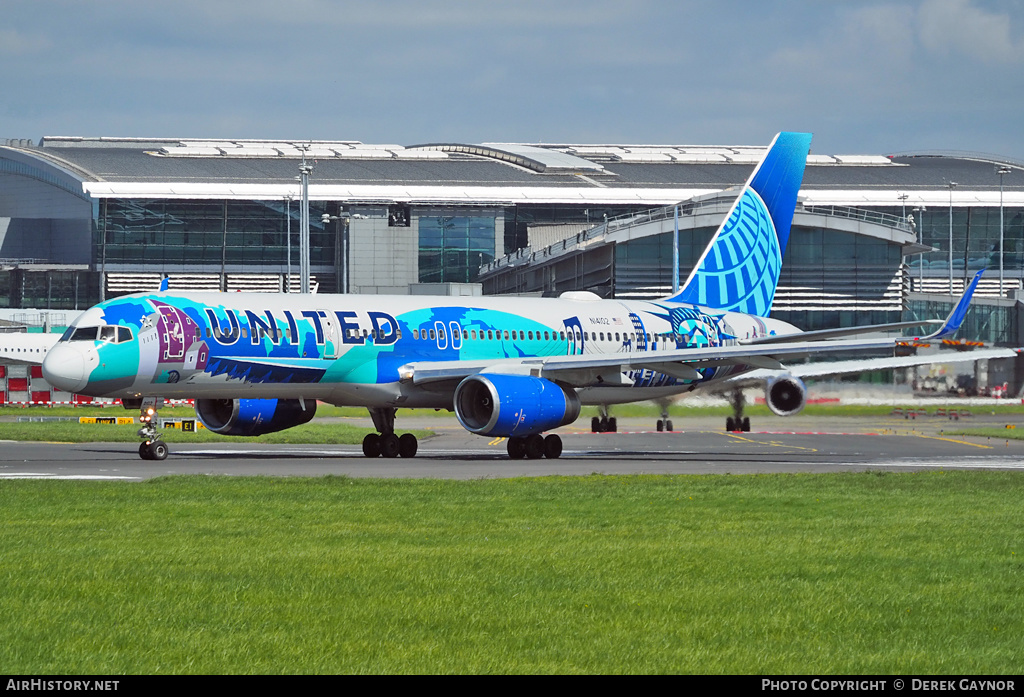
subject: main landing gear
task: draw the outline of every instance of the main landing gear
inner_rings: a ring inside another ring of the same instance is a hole
[[[144,426],[136,432],[143,440],[139,447],[139,456],[145,460],[165,460],[170,452],[166,443],[162,441],[160,432],[156,429],[155,422],[159,408],[163,405],[163,398],[147,398],[142,400],[140,418],[140,422]]]
[[[380,433],[372,433],[365,436],[362,443],[363,455],[371,459],[380,456],[387,458],[393,458],[397,457],[410,458],[416,455],[418,448],[418,441],[414,434],[408,433],[398,436],[394,431],[396,408],[370,408],[369,411],[375,427]]]
[[[661,408],[661,419],[658,420],[656,424],[656,428],[658,432],[666,431],[670,432],[674,430],[672,421],[669,419],[668,408],[671,402],[665,401],[658,401]]]
[[[750,421],[749,417],[744,417],[743,412],[745,404],[745,399],[742,390],[736,388],[730,396],[730,404],[733,410],[734,415],[727,418],[726,423],[726,431],[731,432],[750,432]]]
[[[527,436],[514,436],[509,438],[507,446],[508,455],[512,459],[538,459],[543,457],[554,459],[560,457],[562,450],[562,441],[558,435],[552,434],[545,436],[538,434]]]
[[[600,406],[600,416],[593,417],[591,425],[593,433],[598,433],[617,432],[617,421],[615,417],[609,417],[606,406]]]

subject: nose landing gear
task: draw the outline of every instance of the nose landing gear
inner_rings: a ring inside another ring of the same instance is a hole
[[[137,432],[138,436],[145,441],[139,445],[139,456],[145,460],[164,460],[170,451],[166,443],[162,441],[161,432],[156,429],[155,422],[159,408],[163,405],[163,398],[147,398],[142,401],[140,417],[140,423],[144,424]]]

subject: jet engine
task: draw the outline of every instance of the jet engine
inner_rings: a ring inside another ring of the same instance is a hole
[[[788,375],[771,380],[766,387],[766,403],[773,412],[780,416],[791,416],[801,411],[805,404],[806,392],[805,384],[797,378]]]
[[[195,409],[197,416],[206,428],[218,434],[236,436],[257,436],[283,430],[309,422],[314,417],[316,409],[316,400],[240,399],[195,399]]]
[[[458,420],[469,432],[486,436],[525,436],[539,433],[573,422],[580,414],[581,404],[574,390],[566,389],[547,379],[525,375],[477,374],[466,378],[459,384],[454,393],[454,407]]]

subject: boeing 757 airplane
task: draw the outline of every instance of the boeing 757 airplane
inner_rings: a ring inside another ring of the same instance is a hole
[[[83,313],[44,358],[43,375],[53,386],[79,394],[122,399],[129,408],[141,407],[147,420],[166,398],[194,398],[197,416],[209,430],[226,435],[253,436],[289,428],[312,420],[318,402],[368,408],[378,433],[366,436],[362,450],[367,457],[413,457],[418,445],[414,435],[395,433],[395,413],[401,407],[453,409],[463,428],[484,437],[507,437],[510,458],[559,457],[563,448],[559,435],[544,433],[576,420],[583,405],[608,405],[669,397],[702,389],[718,389],[743,373],[768,368],[781,374],[767,385],[767,404],[780,415],[795,413],[803,406],[805,390],[799,379],[784,375],[783,358],[893,347],[897,338],[849,338],[859,334],[921,325],[909,323],[803,333],[792,325],[769,317],[811,140],[810,134],[780,133],[741,190],[731,210],[678,293],[658,301],[603,300],[589,292],[566,292],[556,299],[536,298],[184,293],[172,291],[130,295],[104,302]],[[978,281],[976,277],[952,313],[928,339],[951,336],[961,324]],[[150,420],[141,431],[140,456],[163,460],[169,451]]]

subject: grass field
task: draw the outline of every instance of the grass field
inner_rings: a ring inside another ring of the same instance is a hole
[[[190,432],[167,428],[161,431],[164,440],[169,444],[182,443],[206,443],[229,442],[294,444],[357,444],[374,429],[342,423],[327,423],[313,422],[282,431],[255,437],[220,436],[204,429]],[[101,442],[140,442],[137,432],[140,425],[111,425],[81,424],[77,422],[45,422],[41,423],[0,423],[0,440],[35,441],[66,443]],[[420,439],[430,436],[433,432],[424,430],[410,430]],[[399,428],[398,433],[407,432]]]
[[[23,408],[13,407],[0,407],[0,440],[71,442],[136,442],[138,426],[120,426],[81,424],[69,422],[20,423],[13,420],[19,417],[53,416],[62,417],[97,416],[137,416],[136,412],[117,407],[104,408],[88,407]],[[309,444],[357,444],[372,427],[340,422],[324,423],[322,418],[366,418],[366,409],[320,404],[317,410],[317,417],[309,424],[249,440],[256,443]],[[893,407],[889,405],[859,405],[811,404],[800,413],[807,416],[838,417],[885,417],[891,414]],[[732,412],[728,406],[697,406],[673,405],[670,411],[677,428],[686,429],[686,417],[718,416],[723,419]],[[660,414],[660,408],[651,402],[614,406],[611,413],[619,418],[650,418],[652,427]],[[238,438],[220,436],[201,430],[195,433],[185,433],[171,428],[163,431],[167,443],[195,442],[200,443],[221,442]],[[398,431],[403,432],[402,423],[405,418],[426,416],[432,419],[455,417],[449,412],[430,409],[400,409],[397,416]],[[1010,416],[1024,414],[1024,404],[1009,403],[973,408],[978,413],[990,412]],[[1024,438],[1023,429],[978,432],[958,430],[954,433],[1016,439]],[[767,418],[781,425],[785,422],[773,415],[764,405],[750,405],[745,412],[753,419]],[[195,418],[192,406],[162,408],[160,415],[165,418]],[[596,408],[586,407],[575,425],[588,428],[590,417],[598,413]],[[431,435],[430,431],[412,430],[420,439]]]
[[[1015,674],[1024,661],[1024,609],[1019,598],[1024,572],[1024,482],[1016,472],[929,472],[812,475],[591,477],[471,481],[176,477],[133,483],[2,481],[0,487],[4,524],[0,529],[0,665],[10,674],[229,673],[574,673],[626,673]]]

